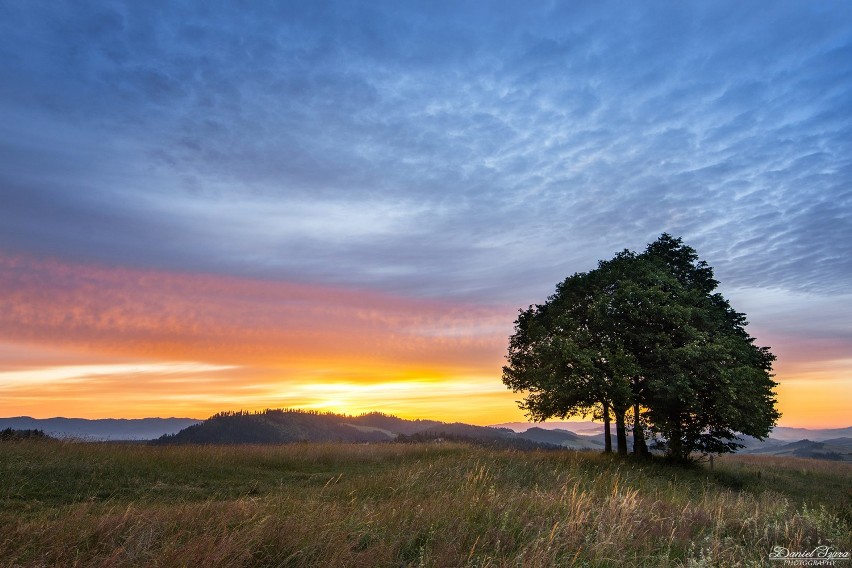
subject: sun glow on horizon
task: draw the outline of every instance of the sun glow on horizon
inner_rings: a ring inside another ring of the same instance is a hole
[[[0,255],[0,268],[8,268],[0,288],[10,308],[0,313],[0,415],[71,416],[86,418],[136,418],[165,415],[204,418],[221,411],[296,408],[355,414],[376,411],[412,418],[491,424],[526,420],[515,402],[523,397],[506,389],[501,380],[501,370],[515,309],[403,298],[359,291],[204,274],[165,273],[73,264]],[[836,346],[815,354],[784,335],[770,339],[779,358],[776,367],[782,426],[841,427],[852,413],[852,360],[836,356]],[[34,280],[23,279],[23,274],[38,274]]]
[[[254,370],[239,366],[216,365],[194,362],[136,362],[81,365],[64,365],[0,371],[0,390],[4,395],[0,408],[1,415],[27,415],[44,418],[59,416],[87,418],[137,418],[159,416],[183,416],[202,419],[221,411],[234,410],[258,411],[267,408],[288,408],[325,411],[352,416],[377,411],[409,419],[430,419],[486,425],[507,422],[527,422],[515,402],[523,396],[507,391],[497,375],[453,375],[451,371],[426,375],[404,372],[395,380],[388,369],[375,373],[384,378],[375,381],[368,369],[341,371],[342,380],[329,367],[314,375],[306,370],[302,376],[283,378],[278,370]],[[782,379],[777,390],[782,427],[831,428],[846,427],[852,393],[849,380],[842,376],[816,373]]]

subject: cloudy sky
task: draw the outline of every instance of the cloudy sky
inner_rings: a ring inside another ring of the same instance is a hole
[[[625,248],[639,250],[664,231],[680,236],[711,264],[733,306],[749,315],[751,333],[776,353],[781,425],[846,426],[852,410],[852,7],[846,2],[540,2],[347,2],[4,2],[0,13],[0,416],[205,416],[223,409],[293,406],[353,412],[376,409],[406,415],[492,424],[522,417],[499,376],[516,309],[544,300],[559,280]]]

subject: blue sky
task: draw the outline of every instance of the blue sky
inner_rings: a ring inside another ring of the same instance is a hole
[[[726,284],[837,293],[852,281],[852,10],[846,3],[631,3],[541,4],[532,9],[511,3],[305,3],[295,6],[146,3],[19,3],[4,3],[0,55],[2,132],[2,243],[7,246],[102,260],[242,272],[388,288],[400,293],[500,297],[555,280],[625,247],[640,248],[664,230],[682,236],[711,261]]]
[[[832,360],[848,358],[852,337],[852,41],[852,5],[845,2],[344,2],[3,2],[0,10],[0,248],[9,253],[117,266],[202,272],[381,291],[407,297],[519,306],[543,300],[560,279],[624,248],[639,249],[665,231],[681,237],[715,268],[724,291],[768,338],[795,336],[832,343]]]

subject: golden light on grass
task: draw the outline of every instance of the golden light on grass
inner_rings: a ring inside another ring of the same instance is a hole
[[[9,445],[0,456],[0,463],[12,488],[0,502],[5,537],[0,543],[0,557],[11,566],[77,565],[320,566],[634,566],[762,566],[774,544],[805,551],[827,542],[842,552],[852,546],[849,512],[838,495],[848,486],[851,464],[729,455],[717,462],[715,471],[676,469],[652,462],[625,461],[596,452],[505,452],[454,444],[298,444],[278,446],[158,446],[22,442]],[[61,463],[66,475],[55,478],[56,465]]]

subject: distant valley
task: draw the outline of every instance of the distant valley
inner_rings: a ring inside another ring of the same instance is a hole
[[[133,441],[154,439],[166,434],[173,434],[187,427],[201,422],[201,420],[188,418],[154,418],[132,419],[89,419],[60,417],[44,419],[38,419],[25,416],[0,419],[0,430],[10,428],[16,430],[41,430],[51,436],[61,438],[74,438],[93,441]]]
[[[740,442],[745,446],[737,453],[825,459],[845,461],[852,461],[852,427],[829,429],[814,429],[783,427],[775,427],[767,439],[761,441],[745,435]],[[543,422],[537,425],[539,429],[551,431],[569,431],[595,442],[603,447],[603,424],[589,421],[581,422]],[[517,432],[523,432],[530,427],[530,423],[512,422],[495,425],[494,427],[507,428]],[[629,447],[632,443],[630,432],[628,431]]]
[[[286,410],[269,410],[259,413],[237,412],[220,413],[204,421],[188,418],[104,419],[55,418],[39,419],[28,417],[0,418],[0,429],[41,430],[50,436],[96,441],[139,441],[154,440],[160,444],[202,444],[285,443],[303,441],[335,441],[361,443],[372,442],[441,439],[464,440],[487,445],[525,449],[604,449],[603,425],[593,422],[552,422],[537,424],[517,422],[486,426],[478,426],[461,423],[447,423],[431,420],[408,420],[376,412],[357,416]],[[739,453],[852,461],[852,427],[835,429],[813,429],[777,427],[765,441],[747,437],[741,441],[745,446]]]
[[[845,437],[852,437],[852,427],[828,429],[812,429],[777,426],[771,431],[770,438],[780,441],[797,441],[805,439],[816,441],[821,441]],[[594,435],[603,433],[603,423],[588,421],[555,421],[535,424],[535,426],[545,429],[561,429],[584,435]],[[507,428],[517,432],[522,432],[533,425],[526,422],[510,422],[492,425],[496,428]]]

